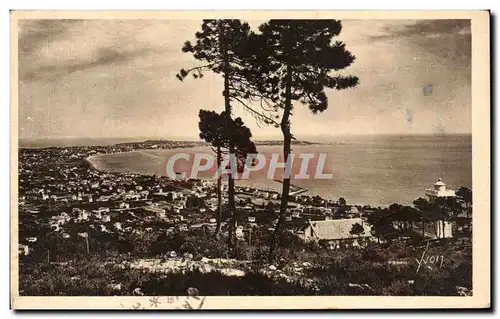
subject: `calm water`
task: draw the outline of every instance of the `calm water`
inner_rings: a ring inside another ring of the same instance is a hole
[[[367,204],[375,206],[382,206],[394,203],[409,204],[418,197],[423,197],[425,189],[430,187],[440,176],[449,188],[455,189],[461,186],[472,187],[472,148],[470,135],[455,135],[451,136],[391,136],[345,137],[326,144],[293,147],[294,153],[319,153],[323,152],[327,154],[327,166],[331,168],[333,179],[327,180],[294,180],[292,184],[307,188],[309,194],[317,194],[325,198],[337,199],[342,196],[351,204]],[[171,155],[182,150],[150,150],[116,154],[110,154],[94,157],[90,160],[97,168],[110,171],[165,175],[165,164]],[[244,181],[238,181],[238,185],[248,185],[261,188],[280,189],[281,184],[261,177]],[[281,146],[259,146],[259,153],[281,152]],[[204,152],[211,152],[206,148],[186,149],[185,153]]]

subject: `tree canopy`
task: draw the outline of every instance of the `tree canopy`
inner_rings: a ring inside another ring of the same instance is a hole
[[[235,150],[235,154],[237,159],[238,169],[240,172],[243,170],[245,161],[248,155],[258,153],[254,143],[251,139],[252,135],[250,129],[244,125],[243,121],[239,117],[234,120],[226,116],[226,112],[225,111],[218,113],[214,111],[200,110],[199,115],[200,120],[199,123],[200,134],[199,132],[200,139],[204,140],[214,146],[229,149],[230,140],[234,142]]]
[[[235,19],[204,19],[201,26],[201,31],[195,33],[196,40],[194,44],[190,41],[186,41],[181,51],[187,53],[192,53],[194,58],[205,63],[188,69],[181,69],[177,76],[178,80],[182,80],[190,74],[195,78],[203,78],[203,72],[209,70],[216,73],[226,73],[232,79],[238,76],[238,70],[242,69],[244,62],[241,58],[247,45],[247,40],[250,34],[250,28],[248,23]]]
[[[324,112],[328,106],[328,100],[325,88],[340,90],[356,86],[359,82],[358,77],[332,72],[343,70],[352,64],[356,58],[346,48],[343,42],[332,40],[341,33],[341,22],[336,20],[315,20],[271,20],[259,26],[260,33],[251,33],[248,49],[252,52],[244,57],[249,62],[244,73],[249,86],[240,86],[236,91],[245,96],[260,96],[272,109],[266,109],[262,103],[263,112],[271,113],[265,119],[281,128],[283,136],[283,158],[286,163],[291,152],[291,141],[293,137],[291,129],[291,119],[294,100],[306,105],[313,113]],[[290,178],[283,176],[282,193],[280,208],[280,216],[273,235],[269,258],[273,260],[285,219],[290,188]]]
[[[353,235],[358,236],[364,233],[364,227],[358,223],[355,223],[352,227],[350,231],[350,234]]]

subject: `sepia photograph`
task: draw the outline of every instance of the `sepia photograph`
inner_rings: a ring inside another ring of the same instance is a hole
[[[490,190],[489,11],[328,11],[290,12],[282,11],[211,12],[11,11],[11,302],[14,309],[237,309],[490,308]]]

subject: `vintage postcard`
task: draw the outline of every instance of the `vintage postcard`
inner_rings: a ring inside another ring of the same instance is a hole
[[[347,309],[490,308],[490,102],[489,11],[199,11],[121,11],[11,11],[12,92],[11,121],[11,308],[18,309]]]

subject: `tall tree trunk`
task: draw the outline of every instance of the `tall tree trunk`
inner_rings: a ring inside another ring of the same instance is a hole
[[[423,218],[422,219],[422,238],[425,238],[425,222]]]
[[[228,249],[231,256],[233,252],[235,247],[236,242],[235,237],[236,223],[236,219],[235,212],[236,214],[235,203],[235,186],[234,177],[232,174],[228,174],[228,207],[230,219],[229,229],[228,236]],[[229,71],[230,73],[229,65],[229,61],[228,50],[227,45],[223,48],[224,64],[224,92],[225,110],[227,119],[229,124],[231,117],[231,108],[229,92]],[[235,148],[234,141],[232,137],[231,132],[228,130],[226,133],[229,138],[229,145],[230,167],[231,171],[236,168],[231,166],[236,163],[232,163],[231,158],[232,156],[235,157]],[[229,129],[229,125],[227,128]]]
[[[283,144],[283,152],[284,162],[287,163],[291,150],[291,142],[292,136],[290,130],[290,124],[289,119],[291,111],[291,97],[292,75],[292,69],[291,65],[287,65],[286,86],[285,92],[286,96],[282,121],[280,126],[283,134],[284,143]],[[286,176],[285,172],[286,168],[285,168],[283,177],[282,188],[279,217],[272,237],[269,256],[269,262],[274,262],[276,251],[279,245],[279,240],[286,217],[289,196],[290,184],[290,176]]]
[[[222,188],[221,190],[222,182],[222,176],[218,176],[217,183],[217,195],[218,205],[216,226],[215,233],[215,238],[218,239],[221,230],[222,216],[222,207],[223,209],[222,200]],[[219,147],[221,146],[217,147],[217,170],[219,170],[221,165],[222,160],[221,147]]]

